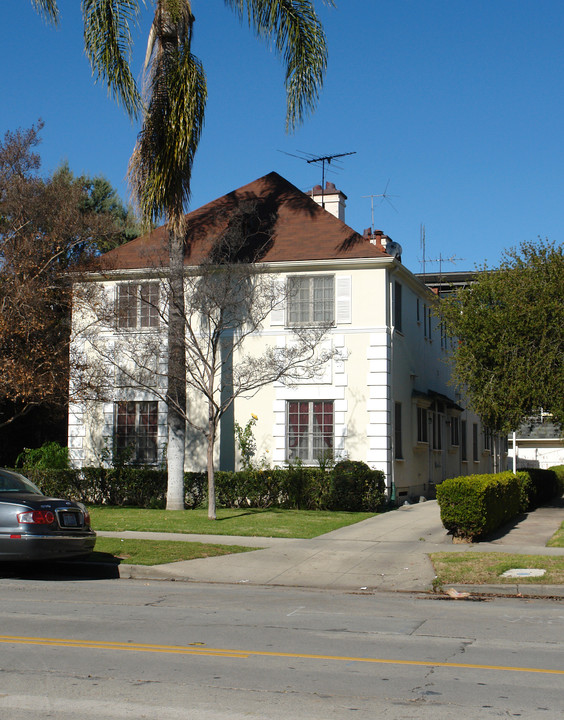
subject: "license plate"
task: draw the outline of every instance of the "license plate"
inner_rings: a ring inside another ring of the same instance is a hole
[[[66,527],[75,527],[78,525],[77,518],[76,514],[72,513],[62,513],[62,525]]]

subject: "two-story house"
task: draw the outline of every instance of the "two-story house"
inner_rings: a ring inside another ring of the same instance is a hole
[[[277,466],[296,461],[313,465],[326,455],[363,461],[385,472],[389,493],[399,500],[432,494],[435,485],[450,476],[492,471],[491,439],[449,384],[449,368],[445,361],[451,344],[432,312],[437,296],[402,263],[396,249],[380,231],[359,234],[344,223],[346,196],[331,184],[305,194],[274,172],[187,214],[186,273],[196,273],[231,214],[243,203],[253,203],[269,226],[259,264],[291,290],[284,304],[274,309],[252,343],[257,352],[268,343],[280,346],[291,341],[292,327],[323,322],[329,326],[324,340],[335,352],[320,375],[291,384],[282,380],[263,387],[251,397],[237,398],[232,413],[223,418],[217,450],[217,467],[228,470],[238,465],[232,422],[243,426],[255,415],[256,458]],[[162,311],[160,285],[167,258],[167,230],[163,227],[106,254],[103,269],[82,283],[98,287],[116,312],[114,322],[96,323],[79,303],[74,310],[74,353],[82,358],[82,371],[97,363],[106,384],[105,398],[71,398],[69,418],[69,447],[73,464],[80,466],[107,460],[109,452],[129,448],[131,462],[161,463],[166,452],[166,406],[161,392],[151,391],[149,382],[136,387],[131,374],[116,362],[123,337],[140,349],[136,358],[131,353],[127,362],[140,364],[145,375],[163,376],[166,310]],[[205,438],[188,433],[187,469],[198,470],[205,468]],[[91,352],[96,332],[106,350],[96,356]],[[199,398],[193,397],[193,412],[198,412]]]

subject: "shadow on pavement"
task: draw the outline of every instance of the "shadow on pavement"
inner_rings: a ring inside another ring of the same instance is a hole
[[[120,577],[119,570],[120,560],[112,555],[99,552],[94,552],[86,558],[79,558],[70,560],[27,562],[6,562],[0,563],[0,578],[12,578],[17,579],[54,581],[116,579]]]
[[[549,502],[535,509],[528,513],[521,514],[512,519],[510,522],[504,525],[482,540],[482,542],[492,542],[503,539],[508,533],[516,528],[530,516],[534,516],[535,510],[542,508],[547,508],[564,509],[564,495],[563,497],[555,498]]]

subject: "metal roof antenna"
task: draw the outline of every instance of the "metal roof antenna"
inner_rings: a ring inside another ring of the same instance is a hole
[[[382,203],[385,199],[395,211],[398,212],[394,205],[392,203],[389,198],[392,197],[396,197],[387,193],[388,188],[390,180],[388,179],[383,193],[366,195],[361,197],[371,199],[371,235],[375,234],[374,233],[374,198],[381,198]]]
[[[325,185],[325,164],[326,162],[329,166],[333,160],[349,155],[356,154],[356,151],[322,156],[317,156],[301,151],[301,155],[293,155],[292,153],[288,153],[284,151],[279,152],[304,160],[309,164],[316,163],[321,163],[322,167],[321,197],[322,199],[321,206],[325,209],[324,195]]]

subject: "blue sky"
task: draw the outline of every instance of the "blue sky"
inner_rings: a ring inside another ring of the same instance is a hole
[[[222,0],[192,0],[196,21],[193,48],[207,71],[209,95],[205,128],[193,173],[191,209],[274,170],[305,191],[321,181],[321,168],[283,153],[322,155],[351,152],[327,177],[348,196],[346,222],[360,232],[372,224],[370,195],[390,194],[390,202],[374,197],[374,224],[403,246],[403,263],[414,272],[422,271],[421,224],[425,225],[427,272],[439,270],[438,257],[455,258],[442,269],[465,270],[485,262],[495,267],[504,249],[546,237],[561,244],[564,236],[564,148],[564,5],[557,0],[338,0],[336,10],[317,3],[328,37],[330,57],[326,80],[317,110],[292,136],[284,133],[285,102],[282,63],[239,22]],[[138,129],[94,81],[83,48],[79,0],[60,0],[62,23],[57,30],[45,25],[32,9],[30,0],[1,0],[0,17],[3,34],[0,50],[0,134],[44,120],[41,151],[44,173],[49,173],[65,159],[74,172],[106,176],[127,201],[125,174]],[[150,14],[147,10],[136,36],[138,49],[132,61],[140,74]]]

